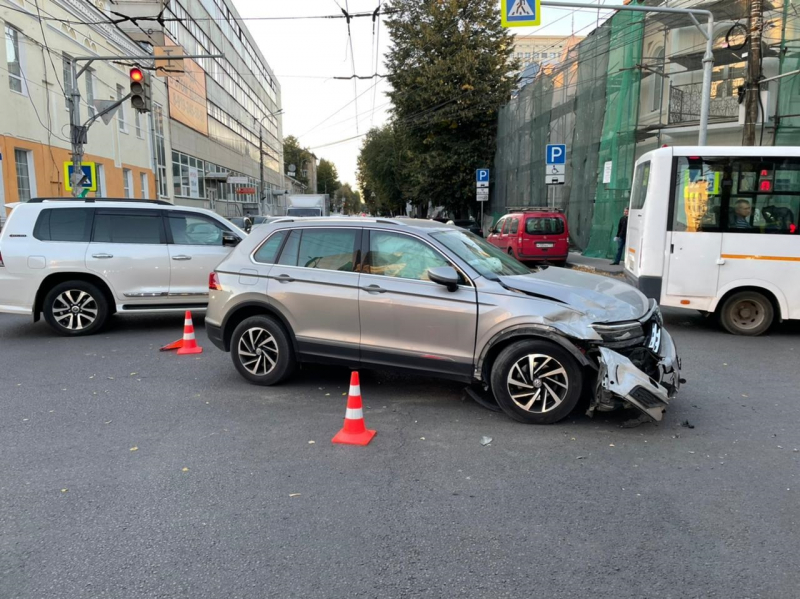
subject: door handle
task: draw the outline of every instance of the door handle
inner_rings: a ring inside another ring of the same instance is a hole
[[[388,290],[386,290],[382,288],[377,285],[370,285],[368,286],[362,287],[361,289],[370,293],[384,293]]]
[[[716,264],[722,266],[720,265],[724,265],[726,262],[727,261],[723,258],[721,257],[716,260]]]
[[[113,258],[113,255],[104,253],[99,253],[101,254],[93,254],[92,257],[96,259],[108,259]]]
[[[274,279],[282,283],[286,283],[295,281],[295,279],[288,275],[284,274],[274,277],[276,278]]]
[[[172,260],[179,261],[185,261],[190,260],[193,258],[191,256],[183,255],[172,256]]]

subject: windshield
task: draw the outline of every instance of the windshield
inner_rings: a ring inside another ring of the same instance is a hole
[[[482,275],[495,281],[499,276],[510,276],[530,274],[531,270],[510,256],[471,232],[456,230],[452,231],[432,233],[432,237],[441,243],[457,256],[466,262]]]
[[[310,217],[321,216],[321,210],[317,208],[291,208],[287,210],[287,216]]]

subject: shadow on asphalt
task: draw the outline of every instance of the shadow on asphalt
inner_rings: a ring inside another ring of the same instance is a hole
[[[694,310],[685,310],[673,308],[662,308],[665,324],[669,330],[680,328],[685,328],[697,331],[707,331],[713,334],[722,335],[729,338],[733,337],[718,324],[717,319],[714,315],[706,316]],[[800,320],[793,320],[775,324],[765,336],[793,336],[800,335]]]

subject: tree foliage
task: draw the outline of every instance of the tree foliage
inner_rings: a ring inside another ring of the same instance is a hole
[[[352,189],[351,185],[345,182],[336,192],[334,198],[335,205],[342,207],[341,211],[345,214],[357,214],[363,211],[361,203],[361,197],[359,192]]]
[[[312,154],[308,149],[300,147],[298,139],[291,135],[284,138],[284,161],[286,173],[289,173],[288,167],[292,164],[297,168],[293,178],[305,185],[309,183],[308,178],[304,173],[303,164],[313,160]]]
[[[317,170],[317,193],[326,193],[333,196],[341,184],[338,178],[338,173],[335,165],[326,159],[321,158]]]
[[[364,200],[371,214],[390,216],[404,213],[405,201],[403,195],[404,181],[409,174],[405,166],[408,156],[401,133],[390,123],[383,127],[371,129],[365,137],[358,160],[358,183],[364,195]]]
[[[374,203],[381,208],[401,207],[408,198],[424,216],[428,203],[445,206],[451,214],[462,216],[475,206],[474,169],[489,167],[493,161],[496,142],[498,109],[507,102],[516,83],[510,36],[501,26],[496,0],[389,0],[387,8],[397,11],[386,21],[393,42],[385,64],[392,90],[388,93],[393,105],[390,133],[384,128],[365,140],[358,163],[362,188],[376,195]]]

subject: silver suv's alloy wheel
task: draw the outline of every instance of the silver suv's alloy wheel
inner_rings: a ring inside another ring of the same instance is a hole
[[[52,305],[53,317],[58,324],[68,330],[73,331],[83,330],[94,323],[98,314],[98,306],[95,298],[85,291],[75,289],[65,291],[58,295]]]
[[[544,413],[554,410],[563,402],[569,389],[569,379],[566,371],[562,364],[553,357],[541,354],[530,354],[518,360],[511,369],[507,377],[507,390],[515,404],[524,410],[531,412]]]
[[[271,372],[275,367],[278,361],[279,349],[274,337],[265,329],[258,327],[246,330],[241,336],[237,350],[242,365],[247,371],[256,376],[264,376]]]

